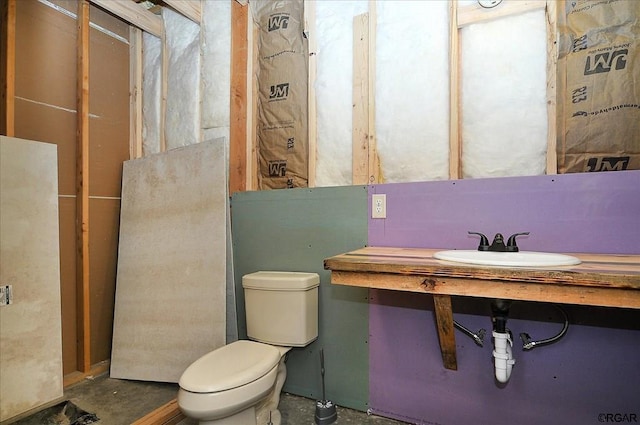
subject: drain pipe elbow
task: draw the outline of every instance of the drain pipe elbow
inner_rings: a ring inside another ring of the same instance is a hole
[[[493,353],[495,369],[495,376],[498,382],[503,383],[507,383],[509,380],[513,366],[515,363],[512,353],[512,339],[509,331],[504,333],[494,331],[492,332],[494,339],[494,348]]]

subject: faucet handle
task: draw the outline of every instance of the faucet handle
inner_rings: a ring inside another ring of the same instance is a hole
[[[506,249],[509,252],[517,252],[520,250],[519,249],[516,243],[516,237],[522,235],[529,235],[529,232],[522,232],[520,233],[516,233],[512,235],[509,237],[507,242]]]
[[[468,234],[479,235],[481,239],[478,247],[478,251],[488,251],[490,246],[488,239],[484,234],[477,232],[468,231]]]

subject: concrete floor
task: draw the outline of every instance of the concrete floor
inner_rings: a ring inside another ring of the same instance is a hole
[[[87,379],[65,390],[65,399],[70,401],[84,411],[95,414],[100,420],[95,425],[128,425],[174,399],[177,394],[177,384],[158,383],[112,379],[105,375],[92,379]],[[281,425],[315,425],[315,412],[316,400],[283,393],[281,397],[279,406],[282,417]],[[405,423],[337,406],[338,418],[335,424],[340,425],[348,424],[359,425],[396,425]],[[69,422],[50,421],[37,414],[14,423],[18,425],[69,424]],[[196,421],[189,419],[185,419],[178,425],[197,425]]]

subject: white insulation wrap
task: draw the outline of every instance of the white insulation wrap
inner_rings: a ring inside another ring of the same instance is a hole
[[[228,128],[230,124],[230,95],[231,27],[231,1],[202,1],[202,64],[201,68],[202,90],[202,128],[207,129],[224,127]]]
[[[167,150],[200,142],[200,26],[187,18],[167,8],[163,8],[168,56],[168,81],[165,126],[165,133]]]
[[[492,21],[465,26],[461,31],[462,91],[462,164],[464,177],[489,177],[544,174],[546,162],[547,133],[546,84],[546,30],[545,11],[539,10]]]
[[[142,92],[143,112],[143,157],[160,152],[161,99],[161,94],[162,46],[160,38],[154,36],[146,32],[143,32],[143,88]]]
[[[367,12],[368,1],[317,1],[316,6],[317,61],[317,77],[315,85],[317,104],[317,141],[316,186],[343,186],[352,184],[352,118],[353,42],[353,16]]]
[[[377,145],[384,179],[386,183],[447,179],[449,171],[449,59],[448,1],[410,1],[378,2],[377,13],[378,17],[376,37],[376,123]]]

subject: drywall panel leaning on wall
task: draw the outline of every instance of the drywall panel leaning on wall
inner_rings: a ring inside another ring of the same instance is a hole
[[[559,101],[563,105],[558,147],[558,171],[562,173],[640,169],[640,82],[637,77],[640,70],[640,1],[597,1],[579,0],[563,3],[567,6],[559,15],[560,46],[559,51],[560,82]]]
[[[115,378],[170,382],[178,382],[183,371],[195,360],[204,354],[225,344],[226,266],[226,217],[227,209],[225,153],[226,141],[219,139],[188,146],[124,163],[121,216],[111,364],[111,377]]]
[[[265,0],[257,0],[250,3],[254,20],[259,29],[258,42],[258,106],[257,141],[259,170],[258,175],[259,189],[268,189],[300,187],[308,187],[308,132],[307,128],[308,104],[308,43],[303,34],[304,11],[303,0],[276,2]]]
[[[63,396],[60,273],[58,210],[58,174],[56,145],[0,136],[0,263],[0,281],[2,297],[0,304],[0,421],[4,421]]]

